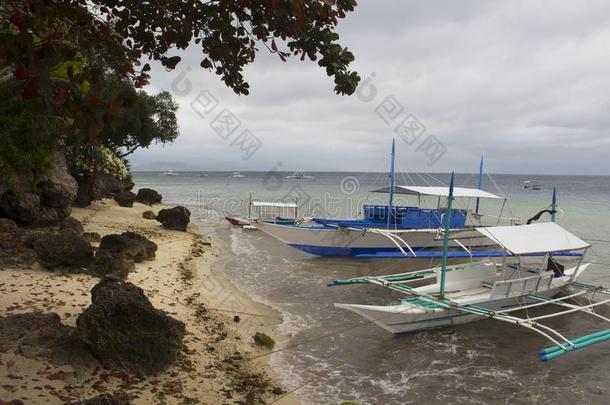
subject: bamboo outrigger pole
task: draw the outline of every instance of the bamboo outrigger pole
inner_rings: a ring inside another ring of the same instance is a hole
[[[482,190],[483,182],[483,156],[481,156],[479,170],[479,175],[477,187],[480,190]],[[479,212],[479,208],[480,198],[477,198],[476,201],[475,213],[478,214]]]
[[[454,186],[454,172],[452,172],[451,177],[449,188],[449,193],[447,203],[447,207],[445,212],[444,221],[444,233],[443,246],[441,268],[440,293],[441,298],[444,298],[445,288],[445,280],[447,265],[448,248],[449,240],[449,232],[451,221],[452,206]]]
[[[389,201],[388,212],[387,225],[388,230],[390,226],[390,221],[392,216],[393,206],[394,195],[395,179],[395,138],[392,142],[391,159],[390,185]]]
[[[552,222],[556,222],[556,208],[557,204],[556,195],[556,187],[553,187],[552,201],[551,208],[551,220]]]

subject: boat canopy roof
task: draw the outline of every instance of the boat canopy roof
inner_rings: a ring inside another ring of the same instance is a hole
[[[394,194],[423,195],[430,196],[449,197],[449,187],[441,186],[443,187],[429,186],[408,186],[394,185]],[[459,187],[455,187],[453,195],[455,197],[472,198],[483,198],[502,199],[505,198],[480,189]],[[371,191],[377,193],[390,193],[390,187],[385,187]]]
[[[590,244],[582,240],[566,230],[556,223],[552,222],[526,225],[512,226],[482,227],[477,227],[476,230],[497,243],[510,253],[516,255],[557,252],[579,250],[590,247]]]
[[[286,208],[297,208],[298,206],[296,203],[292,202],[271,202],[253,201],[252,204],[253,207],[265,207]]]

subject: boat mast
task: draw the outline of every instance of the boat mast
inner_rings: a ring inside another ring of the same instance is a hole
[[[483,182],[483,156],[481,156],[480,163],[479,171],[479,175],[477,187],[480,190],[482,190]],[[479,208],[480,198],[477,198],[476,201],[475,213],[479,214]]]
[[[445,279],[447,264],[448,249],[449,239],[449,234],[451,222],[452,207],[454,187],[454,172],[452,172],[451,177],[449,188],[449,194],[447,202],[447,205],[444,217],[444,231],[443,246],[442,255],[441,270],[440,291],[440,295],[442,299],[444,297],[445,289]]]
[[[387,228],[391,227],[390,226],[390,220],[392,215],[394,200],[395,175],[395,138],[392,142],[391,160],[390,183],[389,204],[388,208]]]
[[[556,222],[556,207],[557,203],[556,196],[556,187],[553,187],[552,201],[551,208],[551,220],[552,222]]]

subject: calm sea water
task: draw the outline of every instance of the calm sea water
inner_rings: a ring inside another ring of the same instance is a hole
[[[196,222],[205,233],[213,233],[230,244],[233,255],[221,270],[244,292],[278,310],[284,316],[280,328],[290,336],[291,349],[272,355],[272,364],[280,373],[289,387],[297,388],[306,403],[329,404],[352,401],[362,404],[440,403],[489,404],[607,404],[610,400],[610,344],[606,343],[545,363],[538,361],[537,350],[549,345],[539,336],[496,321],[487,320],[452,328],[396,337],[350,313],[333,307],[334,302],[359,303],[392,302],[388,292],[371,286],[328,288],[326,282],[333,279],[405,271],[412,265],[403,260],[365,261],[355,259],[314,257],[285,246],[262,233],[232,229],[223,221],[224,214],[245,214],[250,193],[258,200],[299,200],[300,215],[358,216],[363,201],[384,202],[384,195],[369,194],[370,189],[385,187],[389,181],[386,174],[356,173],[312,173],[316,179],[294,180],[284,178],[288,173],[248,172],[241,178],[231,178],[231,173],[210,173],[188,172],[172,177],[152,172],[135,172],[136,188],[151,187],[162,193],[166,202],[190,206]],[[553,186],[557,187],[559,207],[558,222],[594,245],[588,259],[597,263],[582,277],[584,281],[610,283],[609,267],[600,263],[610,263],[610,177],[592,176],[545,176],[496,175],[485,178],[485,190],[509,197],[509,205],[502,210],[502,218],[527,218],[549,206]],[[608,327],[581,315],[567,315],[547,323],[571,337]],[[447,185],[449,174],[400,174],[398,183],[425,185]],[[502,207],[500,200],[483,200],[481,204],[489,224],[494,223]],[[458,174],[456,185],[475,187],[476,175]],[[524,180],[535,180],[541,187],[540,192],[522,189]],[[436,206],[436,198],[426,204]],[[398,199],[406,204],[414,200]]]

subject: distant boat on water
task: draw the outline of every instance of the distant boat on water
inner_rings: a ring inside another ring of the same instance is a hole
[[[522,183],[524,183],[522,188],[526,190],[534,190],[536,191],[541,190],[541,186],[535,181],[537,180],[527,180]]]
[[[168,176],[179,176],[179,174],[174,172],[170,169],[166,170],[163,174],[163,175]]]
[[[233,172],[229,177],[234,179],[238,178],[242,178],[247,177],[239,172]]]
[[[309,180],[311,180],[315,179],[314,176],[304,175],[306,174],[302,171],[296,171],[291,175],[286,176],[287,179]]]

